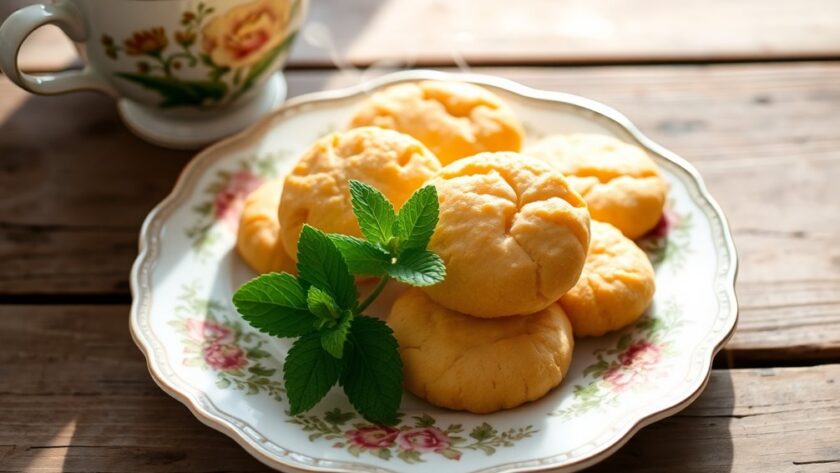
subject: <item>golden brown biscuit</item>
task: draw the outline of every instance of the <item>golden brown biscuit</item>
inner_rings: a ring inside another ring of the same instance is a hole
[[[606,135],[588,134],[553,135],[528,148],[525,153],[543,160],[553,166],[568,177],[571,184],[585,198],[593,219],[609,223],[615,226],[631,239],[638,238],[655,226],[661,217],[667,193],[667,185],[654,161],[640,148]]]
[[[437,187],[440,205],[440,219],[429,245],[445,262],[447,275],[443,282],[424,289],[432,299],[450,309],[479,317],[495,317],[534,313],[552,304],[577,281],[585,259],[589,238],[589,216],[583,199],[573,191],[562,175],[538,160],[514,153],[484,153],[457,161],[443,168],[430,183]]]
[[[591,239],[588,254],[580,280],[570,291],[561,297],[559,302],[571,321],[575,336],[596,336],[625,327],[639,318],[652,301],[655,290],[655,276],[653,268],[646,254],[632,241],[611,225],[593,220],[591,224]]]
[[[240,255],[247,264],[258,273],[279,272],[295,273],[295,263],[287,254],[280,240],[280,227],[277,214],[283,183],[283,179],[275,179],[264,183],[256,190],[249,195],[245,201],[239,224],[236,247]]]
[[[417,140],[405,134],[374,127],[366,127],[331,134],[319,139],[300,159],[285,181],[279,209],[279,219],[283,244],[289,254],[296,260],[298,239],[303,224],[307,223],[326,232],[333,232],[356,236],[362,236],[352,209],[349,191],[349,180],[358,180],[377,188],[390,200],[396,210],[441,167],[437,158]]]
[[[351,120],[350,127],[373,125],[396,130],[413,136],[425,144],[440,160],[444,165],[464,157],[487,151],[520,151],[523,135],[522,127],[512,110],[497,96],[484,88],[472,84],[452,81],[424,81],[394,85],[372,95],[360,108]]]
[[[567,372],[572,356],[574,342],[569,321],[559,305],[553,304],[538,313],[526,316],[491,319],[480,319],[455,312],[438,305],[415,287],[405,291],[394,303],[388,321],[399,343],[403,363],[406,388],[414,394],[438,406],[477,413],[487,413],[515,407],[523,403],[538,399],[560,383]]]

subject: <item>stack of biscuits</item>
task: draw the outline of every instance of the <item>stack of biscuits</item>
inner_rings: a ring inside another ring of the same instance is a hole
[[[554,135],[523,149],[524,131],[514,112],[500,97],[477,85],[445,81],[425,81],[394,85],[370,96],[358,109],[347,130],[322,137],[302,156],[288,177],[265,184],[248,198],[242,216],[237,247],[244,260],[258,272],[293,271],[300,228],[307,223],[328,232],[361,236],[349,201],[348,182],[353,178],[378,188],[398,209],[415,190],[429,183],[438,188],[440,219],[428,247],[445,261],[446,280],[431,287],[406,289],[394,302],[387,320],[399,342],[407,389],[432,404],[481,414],[514,407],[541,397],[562,382],[572,360],[574,337],[596,336],[625,327],[639,318],[652,301],[655,288],[654,271],[645,253],[632,241],[650,231],[661,219],[668,188],[654,162],[639,148],[607,136],[588,134]]]

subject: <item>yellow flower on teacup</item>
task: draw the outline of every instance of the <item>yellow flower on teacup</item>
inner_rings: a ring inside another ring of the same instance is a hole
[[[216,65],[236,68],[253,64],[260,60],[266,52],[278,45],[285,38],[290,17],[290,2],[286,0],[257,0],[233,8],[224,14],[212,19],[202,30],[202,47]]]

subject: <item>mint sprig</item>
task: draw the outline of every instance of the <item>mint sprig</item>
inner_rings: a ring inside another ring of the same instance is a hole
[[[285,273],[270,273],[255,278],[245,284],[234,294],[233,303],[246,321],[260,331],[282,338],[296,338],[286,358],[283,373],[291,414],[296,415],[314,407],[337,382],[356,410],[368,420],[386,425],[395,425],[402,394],[403,372],[396,339],[388,326],[380,320],[363,314],[392,278],[413,286],[429,286],[445,278],[445,266],[438,256],[426,249],[438,220],[438,199],[435,187],[427,186],[414,193],[397,215],[388,199],[375,188],[357,181],[350,181],[351,204],[364,239],[340,234],[327,234],[307,225],[303,227],[298,244],[298,277]],[[378,284],[364,300],[360,301],[353,274],[380,277]]]
[[[445,267],[440,257],[426,249],[438,221],[439,207],[436,189],[432,186],[425,186],[414,193],[404,204],[398,215],[394,213],[393,208],[381,193],[374,188],[358,181],[349,182],[354,212],[366,240],[344,235],[330,235],[333,241],[354,273],[395,279],[414,286],[429,286],[442,281],[445,276]]]

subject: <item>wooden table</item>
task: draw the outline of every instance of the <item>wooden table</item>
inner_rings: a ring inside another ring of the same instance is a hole
[[[708,388],[691,407],[671,418],[646,428],[595,471],[682,472],[840,472],[840,60],[840,3],[835,0],[688,0],[567,0],[380,1],[313,0],[310,19],[328,26],[346,64],[362,68],[383,59],[447,68],[464,59],[475,71],[507,77],[535,87],[581,94],[621,109],[649,136],[688,159],[699,169],[730,220],[741,260],[738,288],[742,315],[736,335],[718,357]],[[156,387],[128,333],[128,269],[135,256],[139,227],[147,212],[167,193],[192,153],[160,149],[136,139],[120,124],[113,103],[103,96],[85,93],[52,98],[30,96],[0,76],[0,423],[0,471],[208,472],[266,470],[231,440],[199,423],[183,406]],[[324,51],[304,42],[297,44],[287,72],[291,96],[356,81],[355,74],[337,71]],[[31,39],[23,64],[34,71],[55,68],[73,60],[72,51],[54,30],[44,29]],[[0,6],[1,17],[29,0],[11,0]],[[317,29],[303,36],[318,40]]]

